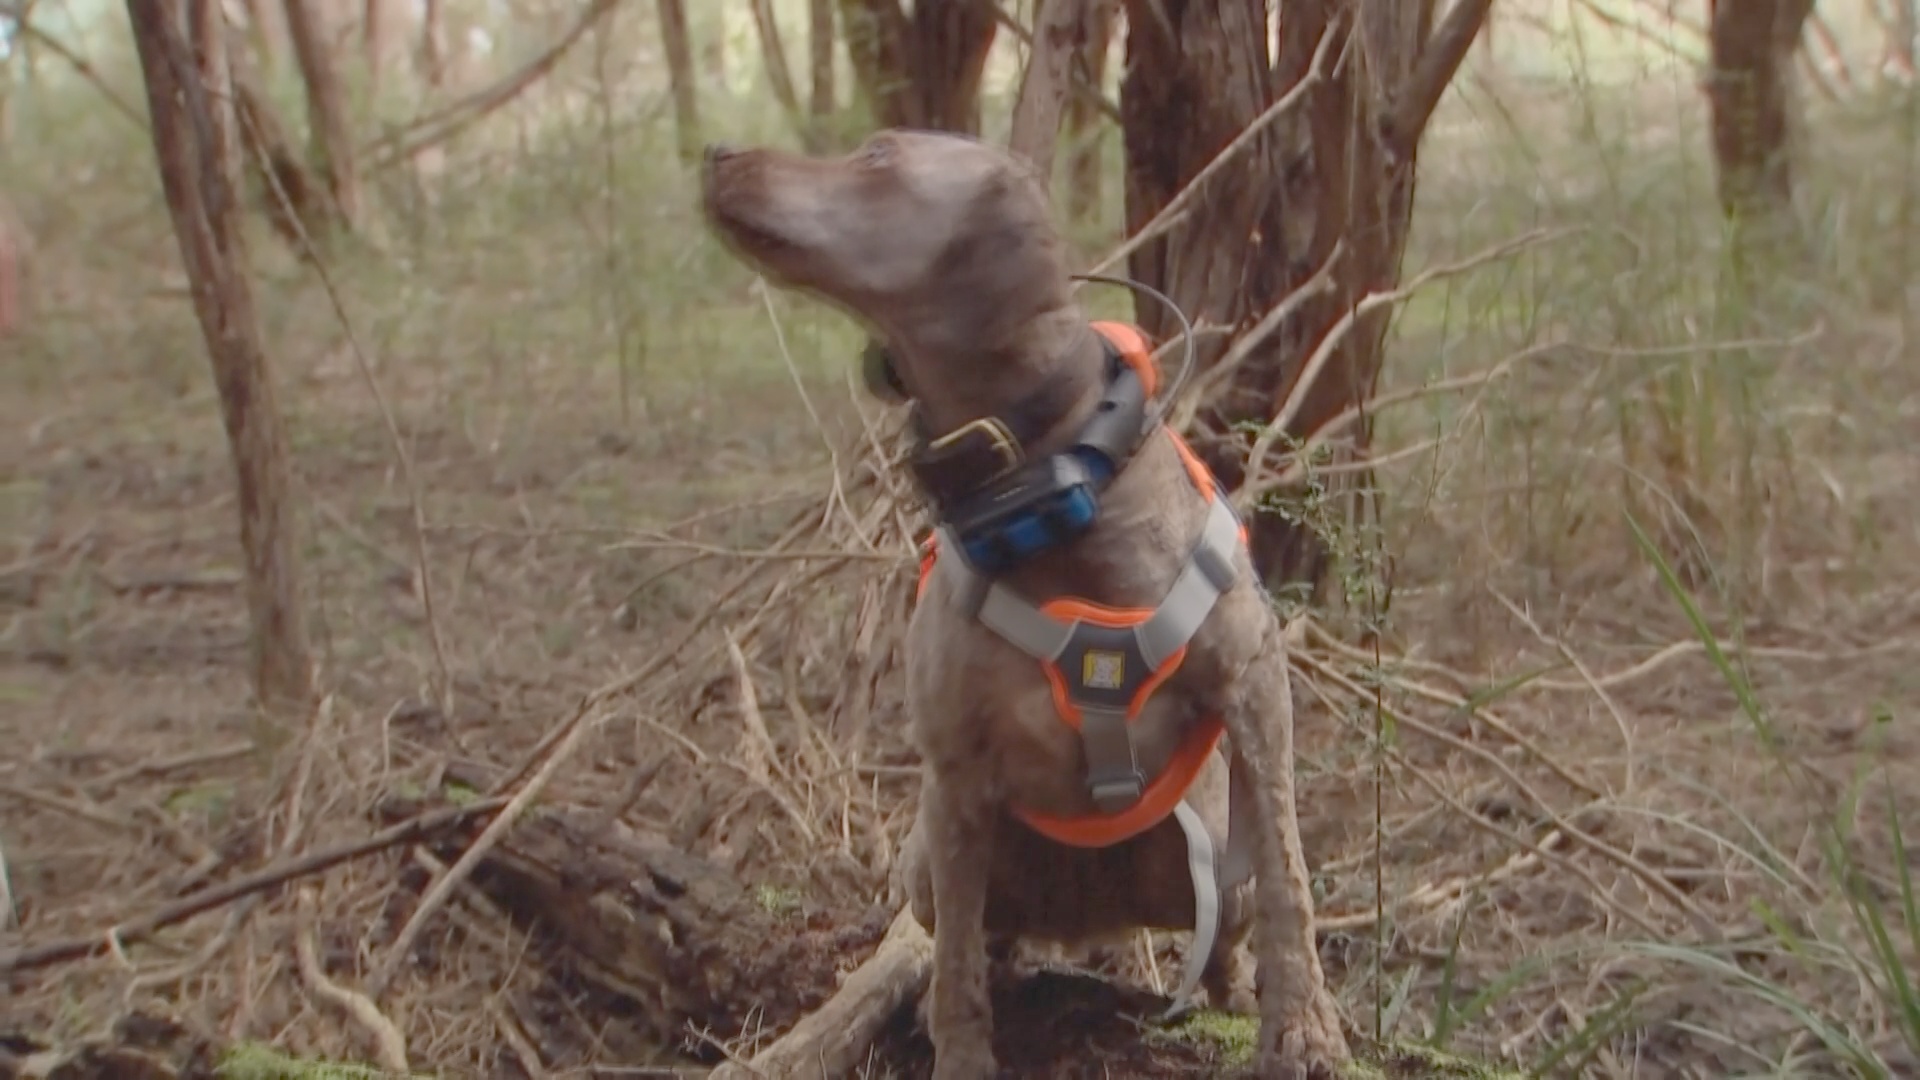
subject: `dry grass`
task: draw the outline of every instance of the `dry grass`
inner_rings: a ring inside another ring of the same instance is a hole
[[[14,166],[7,188],[38,235],[30,335],[4,348],[0,495],[13,542],[0,569],[0,739],[0,845],[18,923],[0,930],[5,946],[99,932],[233,869],[360,836],[379,797],[429,780],[442,751],[531,770],[569,722],[583,733],[540,797],[608,807],[734,869],[770,896],[847,905],[893,902],[887,879],[916,784],[899,708],[896,646],[909,601],[916,513],[897,475],[873,465],[894,421],[851,391],[852,331],[803,301],[761,294],[703,237],[652,102],[556,125],[528,151],[469,146],[427,215],[388,189],[396,220],[386,252],[345,255],[334,271],[418,470],[453,711],[439,713],[407,492],[381,420],[322,291],[260,236],[266,319],[303,496],[303,551],[329,700],[299,732],[262,733],[247,710],[231,472],[143,146],[77,89],[39,121],[64,133],[56,153]],[[1304,811],[1331,974],[1356,1025],[1553,1073],[1663,1076],[1911,1074],[1920,1027],[1891,975],[1920,966],[1895,822],[1919,822],[1920,546],[1906,510],[1919,495],[1920,386],[1902,222],[1912,220],[1911,107],[1856,100],[1820,127],[1806,187],[1817,247],[1795,272],[1738,295],[1725,291],[1699,101],[1677,74],[1648,74],[1632,87],[1541,84],[1484,71],[1450,104],[1426,153],[1410,274],[1548,227],[1579,232],[1433,284],[1402,308],[1377,439],[1387,519],[1373,534],[1307,506],[1344,553],[1344,602],[1300,622]],[[447,868],[405,846],[163,931],[154,941],[16,979],[8,1020],[63,1037],[98,1030],[130,1007],[159,1001],[228,1036],[330,1058],[378,1059],[379,1040],[321,980],[374,997],[413,1067],[476,1075],[505,1061],[673,1060],[681,1047],[646,1045],[579,987],[531,962],[531,944],[472,890],[457,886],[405,957],[392,946],[423,888]],[[1103,963],[1150,982],[1174,961],[1165,942]],[[1345,645],[1361,622],[1384,631],[1378,652]]]

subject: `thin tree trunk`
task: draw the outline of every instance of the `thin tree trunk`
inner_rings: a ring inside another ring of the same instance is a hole
[[[1068,160],[1066,210],[1072,220],[1084,220],[1098,211],[1101,202],[1103,172],[1101,154],[1106,129],[1100,112],[1086,94],[1074,94],[1069,99],[1065,121],[1068,144],[1071,148]],[[1079,34],[1080,48],[1076,61],[1088,87],[1098,94],[1104,85],[1109,54],[1120,5],[1118,0],[1090,0],[1082,8],[1084,22]]]
[[[809,112],[815,130],[824,136],[824,126],[836,109],[835,51],[835,22],[833,0],[809,0],[809,45],[810,89]]]
[[[432,90],[442,89],[446,83],[446,45],[443,22],[444,8],[443,0],[423,0],[417,55],[419,71],[424,82]]]
[[[1317,376],[1296,394],[1304,361],[1367,293],[1391,290],[1398,282],[1411,211],[1416,151],[1433,107],[1484,22],[1490,0],[1457,0],[1436,28],[1433,0],[1378,4],[1354,0],[1302,0],[1284,5],[1284,34],[1261,0],[1128,0],[1128,74],[1122,92],[1129,232],[1143,228],[1216,154],[1285,93],[1308,78],[1324,39],[1323,69],[1332,69],[1350,35],[1361,39],[1339,67],[1313,76],[1304,104],[1253,138],[1250,150],[1211,179],[1171,236],[1142,245],[1132,258],[1133,277],[1170,293],[1194,321],[1248,331],[1340,251],[1319,291],[1307,296],[1259,341],[1201,341],[1202,368],[1217,364],[1232,347],[1240,353],[1233,371],[1219,375],[1198,416],[1197,444],[1228,486],[1263,485],[1272,461],[1249,473],[1247,427],[1268,425],[1287,407],[1286,436],[1301,441],[1371,395],[1380,369],[1387,311],[1353,320]],[[1290,513],[1260,513],[1249,523],[1255,562],[1270,588],[1317,590],[1331,565],[1327,545],[1295,505]],[[1142,325],[1163,340],[1178,333],[1176,321],[1153,306],[1140,305]],[[1363,456],[1369,432],[1363,423],[1348,431],[1349,455]],[[1270,63],[1266,34],[1278,36]],[[1365,471],[1346,474],[1365,486]]]
[[[270,0],[242,0],[241,6],[246,18],[246,33],[259,68],[265,72],[272,72],[279,62],[284,28],[276,5]]]
[[[1051,179],[1063,110],[1069,96],[1072,64],[1082,44],[1078,39],[1085,27],[1087,9],[1092,6],[1092,0],[1038,0],[1032,46],[1013,114],[1009,146],[1029,159],[1043,178]]]
[[[327,195],[325,183],[308,170],[256,75],[246,64],[236,61],[230,76],[244,144],[264,194],[264,212],[271,227],[301,259],[312,256],[311,244],[328,234],[337,220],[337,209]]]
[[[318,172],[324,176],[341,224],[350,231],[360,220],[361,201],[345,101],[344,92],[314,4],[309,0],[285,0],[284,8],[293,49],[305,85],[310,131],[310,153]]]
[[[1793,202],[1792,153],[1797,118],[1794,114],[1794,57],[1814,0],[1713,0],[1710,6],[1711,69],[1707,78],[1707,92],[1712,113],[1711,132],[1719,201],[1728,218],[1772,222],[1770,228],[1790,222]]]
[[[703,141],[700,121],[692,52],[683,0],[657,0],[657,10],[663,47],[667,58],[671,92],[674,104],[678,151],[683,161],[690,162],[698,159]]]
[[[390,40],[393,29],[387,0],[364,0],[362,27],[362,41],[367,71],[369,97],[377,100],[391,48]]]
[[[267,713],[306,706],[314,696],[313,674],[302,616],[286,438],[277,410],[249,282],[235,185],[234,144],[227,86],[203,84],[207,76],[220,77],[224,48],[203,48],[197,65],[181,36],[178,0],[128,0],[127,6],[147,92],[153,144],[167,202],[212,365],[236,471],[241,542],[247,564],[246,591],[252,624],[251,655],[254,690]],[[200,44],[218,38],[216,0],[194,0]]]
[[[803,114],[797,91],[771,0],[751,0],[750,5],[762,54],[763,64],[775,98],[788,115],[797,121]]]
[[[0,194],[0,341],[10,336],[23,324],[22,285],[22,235],[24,231],[10,203]]]
[[[910,17],[895,0],[841,0],[842,26],[859,89],[882,127],[907,127],[977,133],[979,129],[979,90],[987,57],[997,29],[993,5],[972,0],[915,3]]]

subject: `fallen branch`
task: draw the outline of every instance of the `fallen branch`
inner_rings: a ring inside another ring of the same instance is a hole
[[[828,1001],[746,1062],[724,1063],[710,1075],[710,1080],[781,1080],[788,1077],[853,1076],[875,1040],[901,1007],[918,999],[929,983],[934,943],[907,909],[896,916],[875,953],[851,973]]]
[[[434,915],[539,794],[578,747],[586,734],[599,726],[600,714],[587,723],[589,707],[584,704],[570,720],[565,734],[555,746],[550,756],[506,804],[503,812],[493,819],[473,843],[446,872],[437,878],[394,940],[388,953],[367,981],[370,993],[376,997],[382,993],[401,962],[410,952],[429,919]]]
[[[296,899],[299,924],[295,942],[297,963],[302,980],[316,996],[345,1012],[376,1037],[379,1063],[389,1071],[404,1076],[410,1073],[404,1037],[399,1030],[366,995],[342,986],[327,976],[319,962],[315,940],[315,928],[317,899],[311,886],[302,886]]]
[[[370,854],[425,839],[448,828],[495,812],[508,804],[506,799],[490,798],[462,807],[423,813],[363,839],[341,844],[275,865],[175,901],[94,934],[0,953],[0,974],[8,974],[106,953],[153,936],[155,932],[249,895],[265,891]]]

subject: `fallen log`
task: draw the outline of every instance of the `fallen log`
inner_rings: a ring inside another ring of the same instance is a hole
[[[631,1003],[647,1028],[666,1046],[681,1043],[697,1032],[724,1043],[751,1025],[781,1031],[831,997],[848,958],[864,955],[883,937],[884,912],[807,911],[789,897],[741,882],[726,870],[596,812],[568,807],[541,807],[529,813],[478,863],[470,882],[510,918],[558,951],[576,976]],[[430,845],[437,856],[455,860],[477,830],[443,836]],[[715,1054],[713,1046],[695,1047],[701,1057]]]

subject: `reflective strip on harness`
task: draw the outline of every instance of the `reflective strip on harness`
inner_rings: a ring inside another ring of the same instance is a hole
[[[1222,888],[1216,868],[1213,842],[1197,812],[1184,800],[1176,806],[1173,813],[1187,840],[1191,881],[1195,892],[1195,925],[1180,984],[1176,989],[1164,1018],[1170,1019],[1185,1011],[1201,981],[1218,936],[1221,912],[1220,893]]]

